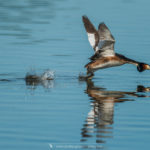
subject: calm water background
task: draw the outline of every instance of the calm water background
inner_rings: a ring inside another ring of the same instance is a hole
[[[66,149],[92,149],[129,150],[148,149],[150,146],[150,91],[150,72],[146,71],[142,73],[137,72],[135,66],[129,65],[97,71],[94,78],[91,82],[83,82],[78,80],[79,73],[85,71],[83,66],[88,62],[88,58],[94,53],[88,42],[86,34],[82,23],[81,16],[86,14],[96,26],[103,20],[111,30],[116,40],[116,51],[137,60],[146,62],[150,64],[150,21],[149,17],[150,13],[150,0],[115,0],[111,1],[105,0],[96,0],[92,1],[82,0],[15,0],[0,0],[0,78],[0,149],[7,150],[24,150],[29,149],[33,150]],[[39,74],[48,69],[55,71],[55,80],[47,83],[41,83],[37,85],[27,85],[23,79],[27,72],[31,70]]]

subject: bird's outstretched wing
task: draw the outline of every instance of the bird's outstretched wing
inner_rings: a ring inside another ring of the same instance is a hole
[[[88,37],[88,39],[91,45],[96,52],[97,50],[96,49],[98,45],[99,41],[99,36],[98,32],[90,21],[87,16],[83,16],[82,18],[83,20],[84,26],[86,30]]]
[[[95,28],[88,18],[89,17],[83,16],[83,21],[86,31],[88,35],[88,39],[91,45],[95,51],[95,53],[91,58],[91,60],[94,60],[100,57],[114,56],[115,55],[114,48],[115,40],[113,36],[107,26],[103,23],[99,24],[98,30],[98,32]]]
[[[99,51],[100,49],[104,50],[107,49],[114,50],[114,46],[115,40],[113,36],[107,26],[103,23],[102,23],[98,25],[100,26],[98,28],[99,40],[98,47]]]

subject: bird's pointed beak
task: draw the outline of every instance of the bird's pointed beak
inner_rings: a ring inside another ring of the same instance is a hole
[[[146,65],[146,69],[149,70],[150,70],[150,65]]]

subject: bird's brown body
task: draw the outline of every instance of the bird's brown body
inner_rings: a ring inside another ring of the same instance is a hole
[[[115,56],[105,57],[101,57],[96,59],[85,65],[85,66],[87,69],[93,71],[91,70],[95,71],[99,69],[102,69],[112,67],[119,66],[127,63],[136,65],[137,67],[139,62],[137,62],[128,58],[127,58],[124,56],[119,54],[115,54]]]

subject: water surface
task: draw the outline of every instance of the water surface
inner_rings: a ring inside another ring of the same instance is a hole
[[[29,149],[33,150],[66,149],[88,149],[133,150],[148,149],[150,146],[149,142],[150,136],[150,72],[146,71],[142,73],[137,72],[136,68],[131,65],[126,65],[119,67],[102,70],[97,71],[92,81],[79,81],[78,77],[80,73],[85,73],[84,65],[89,62],[88,58],[94,53],[89,43],[82,23],[81,16],[87,14],[96,27],[103,20],[111,30],[116,40],[115,48],[117,52],[143,62],[150,63],[149,57],[150,53],[149,49],[150,45],[150,23],[149,16],[150,12],[149,8],[150,2],[146,0],[141,1],[137,0],[116,0],[112,1],[102,0],[89,1],[83,0],[54,0],[26,0],[4,1],[0,0],[0,43],[1,47],[0,54],[0,134],[0,147],[4,150],[24,150]],[[27,72],[33,72],[37,74],[42,74],[47,68],[55,72],[55,79],[43,82],[26,83],[24,79]]]

